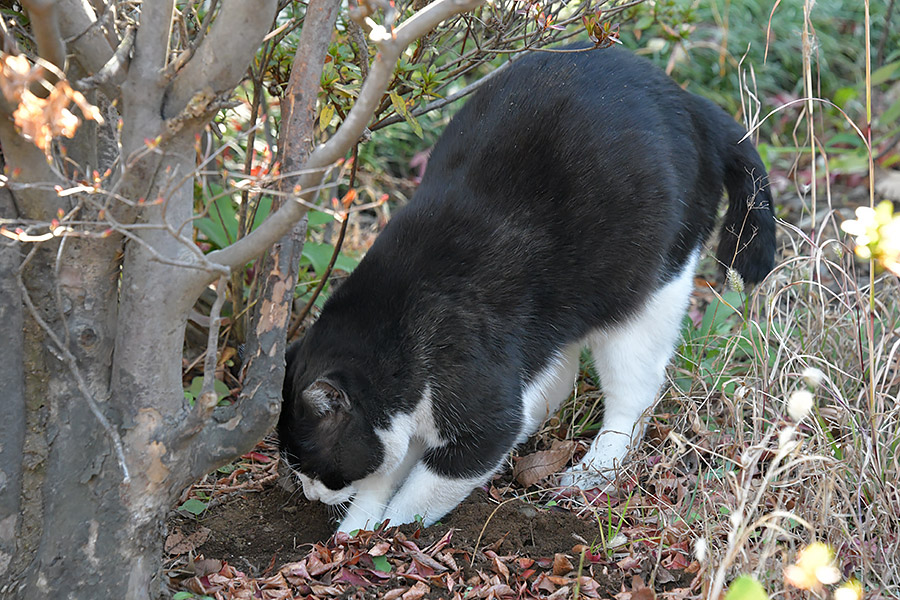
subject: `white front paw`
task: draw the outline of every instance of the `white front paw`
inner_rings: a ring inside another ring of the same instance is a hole
[[[361,515],[352,515],[348,514],[340,523],[337,529],[337,531],[350,534],[351,533],[358,530],[373,530],[376,524],[372,519]]]
[[[563,473],[558,476],[559,485],[563,487],[577,488],[582,490],[599,489],[601,493],[606,491],[611,488],[615,480],[615,471],[611,469],[602,471],[582,462],[568,469]]]
[[[383,519],[380,514],[374,514],[376,511],[368,510],[358,504],[354,500],[338,527],[338,531],[348,533],[358,530],[373,530]]]
[[[601,492],[611,488],[616,476],[616,470],[621,466],[629,448],[629,436],[615,431],[601,431],[581,461],[559,476],[559,482],[561,486],[578,488],[584,490],[599,488]]]

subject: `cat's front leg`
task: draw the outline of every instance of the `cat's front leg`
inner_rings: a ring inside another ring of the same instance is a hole
[[[395,525],[401,524],[388,515],[385,510],[391,497],[408,477],[424,453],[424,445],[419,441],[414,439],[409,441],[405,454],[399,464],[382,472],[377,472],[354,483],[358,493],[350,500],[350,507],[338,527],[338,531],[349,533],[361,529],[371,530],[386,518],[391,518],[391,523]]]
[[[356,495],[350,500],[350,507],[338,526],[338,531],[348,533],[362,529],[371,530],[379,523],[383,521],[383,515],[389,499],[393,493],[396,482],[390,475],[373,475],[359,481],[357,485],[358,490]]]
[[[390,519],[391,525],[409,523],[421,518],[426,526],[432,525],[466,498],[473,489],[486,482],[492,472],[470,477],[450,477],[433,472],[424,462],[419,462],[401,487],[393,497],[384,512],[384,517]]]

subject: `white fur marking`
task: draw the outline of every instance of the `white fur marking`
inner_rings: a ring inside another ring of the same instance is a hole
[[[359,492],[352,498],[350,508],[339,526],[339,530],[347,532],[363,528],[370,529],[388,517],[385,513],[386,506],[423,455],[426,448],[437,447],[443,444],[433,419],[431,392],[430,386],[426,385],[421,398],[413,413],[393,415],[390,429],[376,430],[385,452],[382,464],[374,473],[361,480],[354,482],[354,488]],[[399,524],[412,521],[397,521],[392,518],[392,523]]]
[[[572,392],[576,378],[581,344],[573,344],[556,355],[548,364],[527,386],[522,396],[523,417],[523,425],[516,442],[518,444],[523,442],[532,434],[538,430],[541,425],[551,414],[555,413],[561,404]]]
[[[423,463],[417,463],[401,487],[393,497],[384,513],[384,518],[389,518],[392,525],[414,522],[417,516],[422,518],[426,526],[432,525],[466,498],[474,488],[483,483],[490,475],[486,474],[468,478],[452,478],[434,473]]]
[[[340,490],[332,490],[319,481],[306,476],[299,472],[293,471],[300,480],[303,488],[304,494],[309,500],[313,501],[317,500],[330,505],[343,503],[350,499],[356,491],[353,485],[346,486]]]
[[[614,476],[614,470],[621,465],[631,445],[642,437],[643,429],[639,422],[643,414],[652,407],[665,378],[665,371],[679,338],[682,320],[693,288],[693,276],[699,252],[695,252],[686,262],[681,272],[671,281],[655,292],[645,305],[627,321],[614,327],[596,332],[587,338],[604,393],[604,414],[603,427],[582,460],[559,479],[561,484],[586,489],[606,486]]]

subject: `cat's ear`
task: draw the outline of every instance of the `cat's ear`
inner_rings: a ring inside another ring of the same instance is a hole
[[[316,416],[323,417],[330,413],[350,410],[350,403],[347,393],[334,382],[324,378],[320,378],[315,381],[302,392],[302,398],[304,402]]]

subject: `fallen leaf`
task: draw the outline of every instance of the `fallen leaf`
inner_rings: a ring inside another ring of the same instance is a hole
[[[632,556],[628,556],[621,560],[616,563],[616,566],[625,571],[639,570],[641,565],[640,561],[636,558]]]
[[[559,553],[554,555],[553,566],[553,574],[557,576],[562,576],[572,571],[574,567],[573,565],[566,555]]]
[[[217,559],[201,559],[194,561],[194,573],[199,577],[205,576],[219,571],[222,569],[223,565],[222,561]]]
[[[560,588],[549,596],[548,595],[547,600],[562,600],[568,598],[569,592],[569,588],[566,586]]]
[[[513,476],[523,487],[528,487],[537,483],[545,478],[562,470],[572,457],[576,447],[575,442],[568,440],[555,440],[549,450],[539,451],[518,459],[514,465]]]
[[[200,527],[193,533],[188,535],[184,535],[181,529],[176,528],[166,539],[164,548],[167,553],[175,556],[192,552],[208,540],[210,533],[210,529],[204,527]]]
[[[498,556],[494,555],[492,558],[492,570],[499,575],[503,577],[505,582],[509,582],[509,571],[505,564],[501,561]]]
[[[384,600],[395,600],[400,597],[406,592],[408,588],[398,588],[388,591],[384,596]]]
[[[402,600],[419,600],[423,597],[430,591],[430,587],[426,584],[422,582],[417,582],[416,584],[401,596]]]

